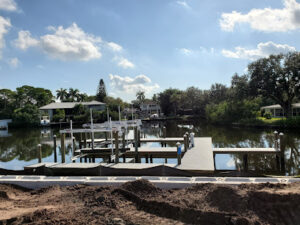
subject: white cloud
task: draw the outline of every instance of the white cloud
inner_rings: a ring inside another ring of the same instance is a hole
[[[31,37],[31,33],[28,31],[21,30],[18,34],[18,39],[15,40],[14,43],[15,46],[20,49],[25,50],[30,47],[39,45],[39,41]]]
[[[45,53],[51,57],[56,58],[62,60],[76,60],[87,61],[92,59],[96,59],[101,57],[101,53],[99,49],[98,43],[101,43],[102,41],[100,37],[96,37],[90,34],[86,33],[74,22],[70,27],[66,28],[61,26],[57,27],[49,27],[48,29],[54,33],[41,36],[39,40],[31,38],[30,31],[20,31],[18,39],[14,41],[15,45],[19,48],[24,50],[32,46],[39,46],[43,51]]]
[[[11,26],[10,20],[0,16],[0,59],[1,57],[1,49],[4,48],[5,45],[4,36],[8,31],[8,30]]]
[[[206,48],[201,46],[197,49],[182,48],[178,49],[180,53],[186,56],[196,55],[203,54],[214,54],[215,52],[214,48]]]
[[[17,68],[19,66],[20,62],[18,58],[12,58],[8,60],[8,64],[13,68]]]
[[[252,29],[263,31],[279,32],[283,32],[291,30],[300,29],[300,4],[295,1],[297,0],[283,0],[284,4],[284,8],[280,9],[265,8],[263,9],[254,9],[250,10],[247,14],[243,14],[239,12],[233,11],[230,13],[224,13],[221,15],[220,24],[222,30],[229,31],[233,31],[234,27],[238,24],[243,23],[249,23]]]
[[[137,76],[133,78],[127,76],[123,77],[116,75],[111,74],[109,75],[110,79],[110,82],[111,86],[115,92],[119,92],[127,94],[134,94],[138,91],[143,91],[146,93],[150,93],[159,88],[159,84],[153,84],[150,78],[145,75],[142,74]]]
[[[116,52],[122,51],[122,46],[119,45],[113,42],[108,42],[107,44],[110,49]]]
[[[187,5],[189,4],[185,1],[177,1],[176,3],[181,6],[185,8],[186,9],[191,9],[190,5]]]
[[[179,48],[180,53],[184,54],[182,55],[187,55],[187,56],[192,54],[193,52],[193,50],[185,48],[181,48],[180,50]]]
[[[17,9],[17,5],[14,0],[0,0],[0,10],[12,11],[16,11]]]
[[[258,44],[256,49],[248,49],[241,47],[235,47],[235,51],[226,50],[224,49],[223,48],[222,53],[225,57],[232,58],[247,59],[254,60],[264,57],[268,57],[269,55],[274,54],[287,53],[291,51],[296,51],[296,47],[290,46],[286,44],[277,44],[273,42],[269,41],[271,42],[261,43]]]
[[[134,68],[135,66],[134,64],[127,59],[123,57],[116,57],[112,60],[117,61],[117,65],[125,69],[130,68]]]

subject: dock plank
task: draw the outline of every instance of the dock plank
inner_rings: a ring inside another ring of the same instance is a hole
[[[213,172],[214,170],[213,152],[212,143],[212,139],[209,137],[203,137],[199,138],[195,138],[194,140],[195,142],[195,146],[187,151],[181,161],[181,165],[180,165],[176,168],[189,171],[200,171]]]
[[[225,154],[242,153],[273,153],[278,153],[281,151],[279,151],[274,148],[213,148],[213,153],[216,154]]]

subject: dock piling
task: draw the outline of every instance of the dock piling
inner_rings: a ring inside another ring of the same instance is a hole
[[[41,144],[38,144],[38,163],[41,163],[42,161],[42,153]]]
[[[176,144],[177,148],[177,164],[180,165],[181,163],[181,145],[178,141]]]
[[[53,135],[53,144],[54,148],[53,146],[54,150],[54,162],[57,163],[57,149],[56,151],[57,146],[56,139],[56,135]]]
[[[284,155],[285,147],[284,138],[284,134],[282,133],[279,134],[280,144],[280,162],[281,172],[284,173],[285,171],[285,162]]]
[[[246,171],[247,173],[248,169],[248,154],[244,154],[243,157],[244,171]]]
[[[186,153],[188,149],[188,145],[187,136],[186,134],[183,136],[184,140],[184,152]]]
[[[65,163],[65,133],[62,133],[61,136],[61,159],[62,163]]]
[[[119,163],[119,138],[118,131],[116,131],[115,134],[115,157],[116,155],[115,159],[115,163]]]

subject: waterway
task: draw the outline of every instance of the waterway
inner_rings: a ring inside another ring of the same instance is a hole
[[[201,122],[196,121],[185,123],[172,121],[165,123],[144,123],[142,129],[142,133],[149,137],[159,137],[162,133],[162,127],[166,125],[168,137],[176,137],[183,136],[185,132],[194,132],[196,137],[212,137],[214,147],[274,147],[274,134],[275,129],[262,129],[214,126]],[[59,145],[59,129],[36,129],[11,129],[7,131],[0,131],[0,168],[15,170],[22,170],[24,166],[37,163],[37,145],[42,143],[42,152],[43,162],[53,162],[54,157],[54,153],[52,141],[53,135],[57,135]],[[278,130],[278,132],[283,132],[284,136],[285,150],[284,154],[285,160],[285,175],[300,175],[300,131],[294,130]],[[248,156],[249,164],[249,170],[254,171],[262,171],[273,174],[276,169],[276,163],[275,156],[259,154],[251,154]],[[242,167],[242,155],[236,154],[232,155],[228,154],[216,155],[216,168],[220,170],[240,170]],[[70,161],[72,153],[71,146],[71,141],[67,141],[66,160]],[[159,162],[163,163],[165,159],[155,159],[154,162]],[[58,149],[58,161],[61,158],[59,146]],[[175,163],[176,159],[170,159],[168,163]],[[132,136],[132,132],[129,132],[129,137]],[[102,137],[100,133],[96,137]],[[99,158],[97,161],[100,162]]]

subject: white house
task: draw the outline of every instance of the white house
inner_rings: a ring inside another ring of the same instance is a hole
[[[40,107],[40,110],[48,113],[50,121],[52,120],[54,113],[55,115],[55,110],[59,109],[63,109],[65,112],[66,117],[72,116],[73,114],[73,109],[75,106],[80,104],[87,107],[89,109],[91,109],[99,111],[105,110],[105,108],[106,104],[101,102],[96,101],[93,101],[89,102],[57,102],[51,103],[42,107]]]
[[[283,108],[278,104],[274,105],[273,105],[261,107],[261,111],[268,112],[270,112],[272,115],[272,117],[281,118],[279,117],[284,117],[285,115]],[[293,104],[292,105],[292,116],[300,116],[300,103],[295,103]]]
[[[141,111],[144,115],[150,116],[154,114],[160,115],[161,113],[161,109],[159,105],[159,104],[156,103],[152,101],[149,101],[145,102],[140,105]]]

